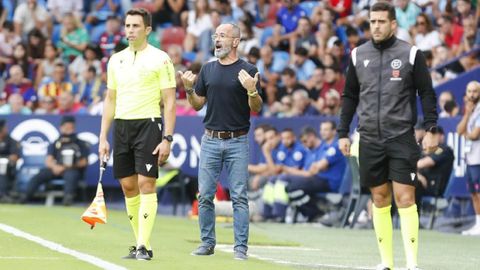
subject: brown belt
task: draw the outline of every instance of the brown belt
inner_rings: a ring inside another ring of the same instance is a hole
[[[245,135],[249,132],[247,130],[233,131],[217,131],[206,129],[205,132],[205,134],[211,137],[222,139],[229,139],[238,137],[244,135]]]

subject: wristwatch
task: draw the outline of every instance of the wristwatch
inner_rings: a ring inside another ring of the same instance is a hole
[[[172,142],[173,140],[173,136],[171,135],[164,135],[163,138],[164,139],[169,142]]]

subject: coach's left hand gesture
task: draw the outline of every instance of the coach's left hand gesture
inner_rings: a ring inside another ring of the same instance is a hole
[[[255,75],[255,77],[250,76],[250,74],[246,71],[243,69],[239,72],[238,77],[238,78],[244,88],[250,93],[250,92],[254,92],[257,90],[256,87],[257,83],[259,79],[259,73],[258,71]]]
[[[170,142],[166,140],[162,140],[162,141],[155,149],[152,154],[155,155],[158,153],[158,165],[160,166],[164,165],[167,160],[169,156],[171,147],[171,143]]]

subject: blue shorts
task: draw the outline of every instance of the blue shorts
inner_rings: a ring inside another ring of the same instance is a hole
[[[466,171],[467,175],[467,180],[469,192],[474,193],[480,193],[480,165],[467,165]]]

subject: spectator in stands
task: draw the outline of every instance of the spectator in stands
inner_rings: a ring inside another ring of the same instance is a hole
[[[340,70],[340,77],[346,71],[348,64],[349,57],[350,56],[345,53],[345,48],[343,42],[339,39],[333,41],[327,45],[327,53],[331,55],[333,57],[336,67],[337,65]]]
[[[333,23],[330,21],[322,21],[319,25],[319,30],[315,33],[315,37],[318,45],[317,56],[319,58],[320,58],[327,53],[327,46],[331,40],[335,40],[339,37],[335,36]],[[326,65],[325,63],[322,64]]]
[[[295,50],[295,53],[293,57],[293,63],[292,67],[296,73],[296,75],[298,82],[299,83],[303,85],[307,85],[309,80],[310,80],[316,67],[315,63],[311,60],[308,57],[308,51],[304,47],[300,47]]]
[[[14,47],[13,53],[9,66],[14,65],[18,65],[22,68],[24,76],[29,79],[33,79],[34,73],[34,67],[35,67],[34,63],[30,61],[27,54],[27,50],[26,46],[22,43],[17,43]]]
[[[315,116],[320,114],[315,108],[315,107],[311,105],[311,101],[308,96],[308,92],[303,89],[299,89],[301,90],[296,90],[292,95],[292,112],[293,116]]]
[[[16,141],[10,137],[6,124],[6,122],[4,119],[0,119],[0,203],[7,203],[12,201],[9,196],[9,192],[12,188],[14,183],[16,171],[16,164],[19,158],[20,154],[20,144]]]
[[[182,56],[183,54],[183,48],[179,45],[175,44],[168,46],[167,53],[172,61],[173,64],[176,72],[181,71],[183,72],[187,70],[185,63],[184,64]]]
[[[294,46],[290,46],[290,54],[293,55],[298,48],[302,47],[306,49],[308,53],[308,57],[315,57],[317,52],[318,45],[315,37],[312,32],[312,26],[311,22],[309,18],[305,16],[306,17],[301,17],[298,21],[298,25],[295,31],[295,34],[291,35],[290,44],[294,44]]]
[[[258,61],[260,58],[260,51],[258,47],[252,47],[248,53],[246,57],[248,62],[254,65],[257,65]]]
[[[444,106],[445,112],[447,113],[447,117],[454,117],[458,115],[459,113],[459,109],[457,104],[454,99],[450,101],[446,102]]]
[[[326,7],[330,9],[334,12],[336,20],[336,24],[339,25],[345,24],[347,21],[347,16],[351,14],[352,10],[352,0],[329,0],[325,2],[326,6]]]
[[[55,179],[61,178],[65,180],[64,187],[63,205],[70,205],[73,203],[79,181],[82,179],[85,169],[88,164],[87,157],[88,159],[89,149],[86,143],[78,138],[75,132],[75,118],[72,116],[64,116],[61,121],[60,128],[60,137],[48,146],[48,153],[45,162],[45,168],[41,169],[39,173],[32,178],[29,182],[25,193],[20,195],[19,202],[24,204],[30,200],[41,185]]]
[[[21,95],[26,106],[33,109],[34,104],[37,100],[37,96],[32,84],[31,80],[25,78],[23,72],[22,68],[18,65],[12,65],[9,70],[10,78],[7,82],[3,91],[1,99],[7,101],[12,94],[17,94]]]
[[[103,83],[94,66],[90,66],[85,70],[83,71],[83,75],[81,80],[76,84],[74,88],[75,97],[75,101],[86,106],[87,108],[100,102],[103,96],[103,92],[105,91],[105,84]]]
[[[475,15],[475,11],[472,7],[472,2],[469,0],[457,0],[455,4],[455,8],[456,18],[455,16],[454,22],[458,24],[458,25],[462,25],[463,24],[463,20],[469,17],[474,17]]]
[[[447,90],[440,93],[438,99],[438,106],[440,110],[439,115],[440,118],[444,118],[449,116],[447,112],[445,110],[445,104],[450,101],[454,101],[454,96],[452,92],[448,90]]]
[[[198,53],[197,59],[199,59],[203,62],[207,62],[209,60],[213,57],[214,43],[211,36],[215,33],[215,29],[221,24],[221,17],[219,11],[215,9],[211,9],[210,14],[211,21],[212,27],[205,30],[201,33],[197,41],[197,45]]]
[[[249,17],[245,17],[247,18],[242,18],[238,23],[239,26],[241,31],[241,40],[238,46],[237,51],[240,57],[245,57],[248,53],[252,47],[256,47],[260,46],[260,42],[259,40],[255,35],[253,27],[253,23]]]
[[[326,93],[331,89],[336,89],[341,97],[345,83],[345,80],[343,76],[338,68],[334,66],[326,66],[324,69],[325,74],[324,75],[324,83],[322,87],[322,89],[320,93],[320,97],[325,98]]]
[[[291,68],[288,67],[283,70],[281,77],[282,86],[277,89],[275,86],[270,89],[266,89],[270,91],[266,93],[268,99],[272,98],[273,100],[272,104],[280,101],[283,97],[287,95],[292,95],[296,91],[301,89],[305,89],[306,87],[298,82],[295,71]]]
[[[57,114],[64,115],[78,115],[87,114],[88,112],[84,105],[81,103],[76,101],[73,92],[63,92],[59,95],[58,100],[58,107]]]
[[[88,44],[89,38],[88,34],[86,30],[72,13],[68,13],[64,15],[62,20],[62,24],[60,41],[57,44],[58,49],[61,51],[61,54],[64,61],[69,63],[73,61],[77,56],[81,55],[86,48]]]
[[[213,28],[212,21],[210,15],[210,9],[209,5],[208,0],[199,0],[195,2],[195,9],[189,11],[182,14],[183,17],[187,17],[188,26],[187,27],[187,34],[184,41],[184,48],[186,52],[194,51],[197,40],[204,31]]]
[[[55,98],[51,96],[43,96],[45,97],[41,97],[39,101],[38,107],[35,109],[34,114],[42,115],[49,114],[55,114],[57,113],[56,109],[57,103]]]
[[[117,16],[109,16],[106,21],[105,30],[100,36],[99,45],[102,51],[104,58],[102,61],[107,62],[109,57],[113,54],[114,47],[120,42],[122,42],[122,38],[124,37],[124,33],[122,31],[122,26],[121,19]]]
[[[47,8],[51,15],[55,23],[61,23],[63,18],[66,14],[71,13],[79,20],[81,20],[83,15],[83,5],[82,1],[74,0],[47,0]]]
[[[441,197],[444,193],[453,168],[454,156],[454,152],[445,142],[445,135],[442,127],[438,125],[438,132],[434,135],[439,137],[439,147],[435,152],[428,154],[423,151],[422,156],[417,163],[417,173],[418,181],[416,189],[416,194],[417,204],[421,205],[421,196],[430,196]]]
[[[345,30],[347,38],[348,45],[347,49],[348,55],[350,54],[351,50],[355,49],[354,48],[359,46],[367,41],[366,39],[360,37],[359,33],[357,29],[351,25],[347,25]]]
[[[45,44],[44,54],[45,58],[38,64],[35,82],[35,89],[38,89],[43,83],[47,82],[53,78],[53,74],[57,63],[61,63],[61,59],[58,57],[58,53],[57,49],[54,44],[50,43]]]
[[[462,26],[458,25],[453,22],[453,18],[449,15],[442,15],[437,21],[437,25],[439,25],[440,38],[444,44],[448,47],[450,52],[449,54],[449,58],[453,57],[458,55],[459,51],[460,43],[462,42],[463,30]]]
[[[324,68],[322,67],[317,67],[314,71],[312,76],[305,86],[307,87],[309,94],[309,96],[312,100],[317,101],[320,96],[322,87],[323,87],[324,81]],[[318,107],[321,109],[323,106]]]
[[[462,232],[465,235],[480,235],[480,83],[477,81],[471,81],[467,86],[464,101],[465,106],[464,110],[464,114],[461,120],[457,126],[457,130],[458,134],[464,136],[466,142],[464,148],[466,164],[467,164],[466,173],[469,191],[471,192],[471,195],[476,217],[474,226],[469,229]]]
[[[260,59],[257,63],[257,68],[260,73],[261,83],[261,87],[266,90],[267,102],[270,106],[275,101],[276,97],[277,88],[276,87],[278,82],[280,78],[280,74],[284,72],[285,67],[287,66],[288,62],[283,59],[274,56],[272,47],[267,45],[260,49]],[[296,74],[293,70],[289,69],[288,73]]]
[[[472,16],[467,17],[463,18],[462,22],[463,32],[462,40],[459,47],[458,52],[458,54],[460,54],[468,52],[472,50],[475,44],[476,37],[477,31],[477,26],[475,23],[475,18]],[[463,2],[464,1],[460,1],[459,3]]]
[[[440,38],[439,32],[434,28],[431,21],[429,17],[426,13],[421,13],[416,19],[415,27],[411,31],[412,35],[414,38],[414,43],[420,50],[425,51],[432,51],[435,47],[440,46],[442,42]]]
[[[233,21],[240,21],[243,19],[247,18],[253,22],[254,16],[257,12],[256,7],[256,1],[236,0],[234,1],[229,1],[231,6],[232,12]]]
[[[102,65],[100,59],[102,59],[102,55],[101,50],[99,46],[95,44],[88,44],[82,54],[76,57],[72,63],[68,66],[69,72],[69,77],[71,82],[75,84],[80,82],[85,79],[81,77],[83,73],[84,74],[90,66],[94,67],[96,71],[98,76],[100,76],[102,72]]]
[[[13,54],[14,46],[22,41],[20,36],[15,34],[14,29],[14,27],[12,23],[6,20],[3,24],[3,28],[0,32],[0,73],[2,70],[1,65],[3,64],[4,65],[10,62],[10,58]]]
[[[395,5],[395,9],[397,21],[398,26],[403,29],[407,31],[410,31],[411,27],[415,26],[417,16],[421,13],[421,9],[415,3],[410,0],[396,0]]]
[[[182,24],[181,15],[184,11],[188,11],[188,6],[186,0],[154,0],[153,5],[154,7],[152,11],[152,26],[154,27],[158,25],[163,26],[161,25],[166,25],[171,24],[174,26],[186,26]]]
[[[325,104],[321,112],[322,115],[329,116],[339,116],[341,103],[340,94],[334,89],[330,89],[325,95]]]
[[[457,77],[461,73],[465,71],[462,65],[457,61],[454,62],[440,68],[435,68],[442,65],[449,60],[449,51],[447,47],[443,46],[439,46],[435,48],[433,55],[432,65],[434,68],[432,72],[432,81],[434,86],[435,86],[449,80]]]
[[[97,1],[93,1],[94,9],[94,10],[87,15],[86,19],[86,23],[93,25],[105,22],[109,16],[118,14],[120,10],[120,0],[95,0]]]
[[[312,78],[313,72],[315,70],[316,66],[314,62],[308,58],[308,50],[302,47],[300,47],[295,50],[295,54],[293,57],[293,66],[292,66],[295,71],[299,83],[305,85],[307,85],[309,80]]]
[[[15,94],[11,94],[8,99],[8,103],[0,107],[0,115],[18,114],[29,115],[32,113],[30,109],[24,105],[24,100],[23,98],[20,94],[16,93]]]
[[[14,18],[13,19],[15,27],[15,33],[19,36],[25,35],[35,28],[42,31],[46,36],[50,36],[48,34],[47,27],[50,22],[51,17],[47,10],[42,6],[37,3],[37,0],[26,0],[15,8]]]
[[[289,42],[292,36],[296,35],[295,31],[297,28],[298,22],[300,18],[307,16],[307,14],[298,4],[300,0],[283,0],[284,5],[280,9],[277,13],[277,23],[274,27],[272,39],[271,37],[269,44],[276,48],[288,51],[290,45]],[[290,44],[293,46],[296,44]]]
[[[28,33],[27,38],[26,49],[28,58],[35,64],[35,67],[44,57],[44,50],[47,39],[43,33],[39,30],[35,28]]]
[[[65,79],[66,73],[66,68],[64,64],[58,61],[55,65],[51,81],[44,84],[39,89],[37,94],[41,97],[46,96],[51,96],[57,98],[61,93],[66,92],[73,92],[73,84]]]

